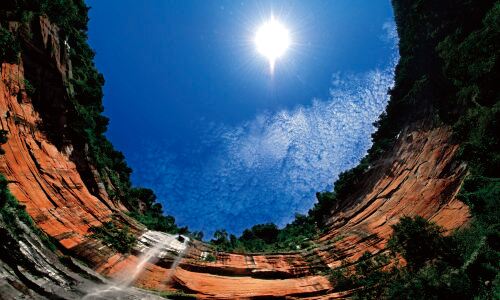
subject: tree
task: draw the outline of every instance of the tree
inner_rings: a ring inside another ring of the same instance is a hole
[[[273,223],[266,223],[264,224],[258,224],[253,226],[250,230],[248,229],[244,231],[241,237],[241,241],[249,241],[255,239],[262,239],[265,243],[270,244],[276,242],[279,232],[277,225]]]
[[[214,239],[211,241],[216,245],[224,245],[228,243],[228,235],[227,231],[223,229],[219,229],[214,232]]]
[[[204,236],[204,233],[201,231],[193,231],[191,234],[192,237],[197,240],[202,241]]]
[[[419,216],[412,217],[404,217],[400,219],[400,222],[392,226],[394,232],[388,244],[390,249],[396,253],[400,253],[407,262],[408,266],[411,270],[416,270],[421,268],[429,261],[438,258],[446,253],[447,244],[447,240],[442,234],[442,229],[436,225]]]

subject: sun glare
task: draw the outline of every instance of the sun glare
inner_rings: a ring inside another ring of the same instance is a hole
[[[282,56],[290,46],[290,40],[289,31],[279,22],[272,17],[271,19],[259,27],[256,33],[255,40],[257,51],[268,59],[271,73],[274,73],[274,69],[276,60]]]

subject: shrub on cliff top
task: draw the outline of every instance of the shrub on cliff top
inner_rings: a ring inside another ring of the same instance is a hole
[[[214,238],[209,242],[213,245],[220,251],[234,251],[239,253],[256,252],[270,252],[295,251],[306,248],[309,244],[310,240],[315,238],[319,232],[319,230],[313,218],[300,214],[296,214],[294,221],[288,224],[280,230],[277,225],[272,223],[260,224],[254,225],[251,229],[246,229],[239,238],[232,234],[229,235],[225,230],[217,230],[214,234]]]

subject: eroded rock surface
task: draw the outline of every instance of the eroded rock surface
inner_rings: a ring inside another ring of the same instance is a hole
[[[339,266],[342,260],[356,260],[366,251],[374,253],[383,249],[392,232],[391,225],[395,224],[403,216],[412,216],[419,215],[434,222],[450,231],[466,224],[470,217],[468,207],[456,197],[466,172],[466,166],[456,162],[455,157],[458,145],[451,143],[451,128],[442,127],[424,129],[428,126],[422,122],[408,127],[401,132],[393,150],[380,160],[367,172],[361,189],[353,192],[353,196],[343,201],[330,215],[328,232],[319,239],[322,245],[316,253],[331,267]]]
[[[248,298],[293,297],[333,299],[346,296],[341,293],[330,293],[332,287],[327,278],[315,274],[315,267],[319,265],[333,268],[339,266],[342,260],[355,260],[366,251],[375,253],[383,250],[391,231],[391,226],[403,215],[419,215],[432,220],[450,230],[463,226],[470,218],[468,208],[455,198],[467,168],[454,159],[458,146],[452,142],[450,128],[434,127],[424,121],[410,125],[400,134],[393,150],[374,164],[366,174],[361,187],[332,211],[325,234],[317,241],[318,248],[304,252],[264,255],[218,254],[215,263],[202,260],[210,248],[198,242],[190,242],[187,250],[175,242],[175,238],[152,233],[123,214],[124,206],[110,200],[97,174],[91,179],[97,184],[89,184],[89,178],[84,179],[80,168],[71,157],[71,144],[62,148],[52,143],[40,126],[49,121],[40,114],[41,105],[67,102],[66,79],[71,76],[71,64],[62,52],[56,29],[47,20],[41,19],[39,29],[43,38],[31,46],[38,54],[21,61],[20,65],[2,64],[0,87],[0,128],[8,131],[9,140],[3,147],[6,153],[0,160],[0,170],[10,181],[9,188],[41,229],[60,244],[61,250],[84,260],[99,273],[114,278],[137,265],[143,252],[158,240],[169,239],[168,245],[154,263],[147,263],[144,270],[133,283],[140,287],[157,290],[180,290],[196,294],[201,298],[224,299]],[[80,296],[89,283],[57,263],[50,262],[33,245],[31,239],[19,241],[20,255],[26,258],[34,269],[43,272],[41,278],[30,277],[24,283],[13,266],[6,262],[4,255],[0,266],[0,292],[21,297],[42,298],[61,293],[62,297],[69,298]],[[131,228],[140,240],[132,255],[120,254],[88,236],[89,226],[98,226],[114,217]],[[26,73],[43,68],[49,85],[58,87],[57,92],[49,94],[36,105],[25,91],[24,80]],[[36,57],[49,62],[50,68],[37,65]],[[52,115],[57,118],[64,123],[64,115]],[[48,54],[48,47],[56,50]],[[182,252],[183,260],[176,260]],[[89,164],[85,169],[93,170]]]
[[[2,242],[0,246],[0,299],[81,299],[87,296],[89,291],[109,285],[110,281],[75,259],[51,251],[31,229],[25,224],[16,220],[14,225],[7,225],[4,219],[0,214],[0,238]],[[131,287],[127,287],[120,291],[107,294],[105,298],[90,297],[86,299],[137,299],[164,299],[156,295]]]

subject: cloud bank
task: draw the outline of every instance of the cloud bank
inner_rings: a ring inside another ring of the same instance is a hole
[[[281,226],[292,220],[296,212],[305,213],[314,205],[316,192],[331,189],[340,172],[355,166],[371,146],[371,135],[375,129],[372,124],[385,109],[388,99],[387,91],[393,85],[394,69],[398,58],[395,45],[394,54],[383,67],[361,74],[347,74],[335,73],[332,77],[330,96],[327,100],[314,99],[310,106],[299,106],[294,109],[260,114],[250,121],[233,127],[213,123],[207,124],[201,134],[201,142],[191,146],[182,153],[175,151],[173,143],[168,141],[142,141],[144,152],[130,157],[130,164],[135,168],[134,182],[154,189],[168,214],[174,215],[180,225],[188,225],[193,230],[203,230],[208,237],[219,227],[237,234],[254,224],[272,221]],[[397,37],[393,23],[383,25],[388,34],[382,38],[396,45]]]

